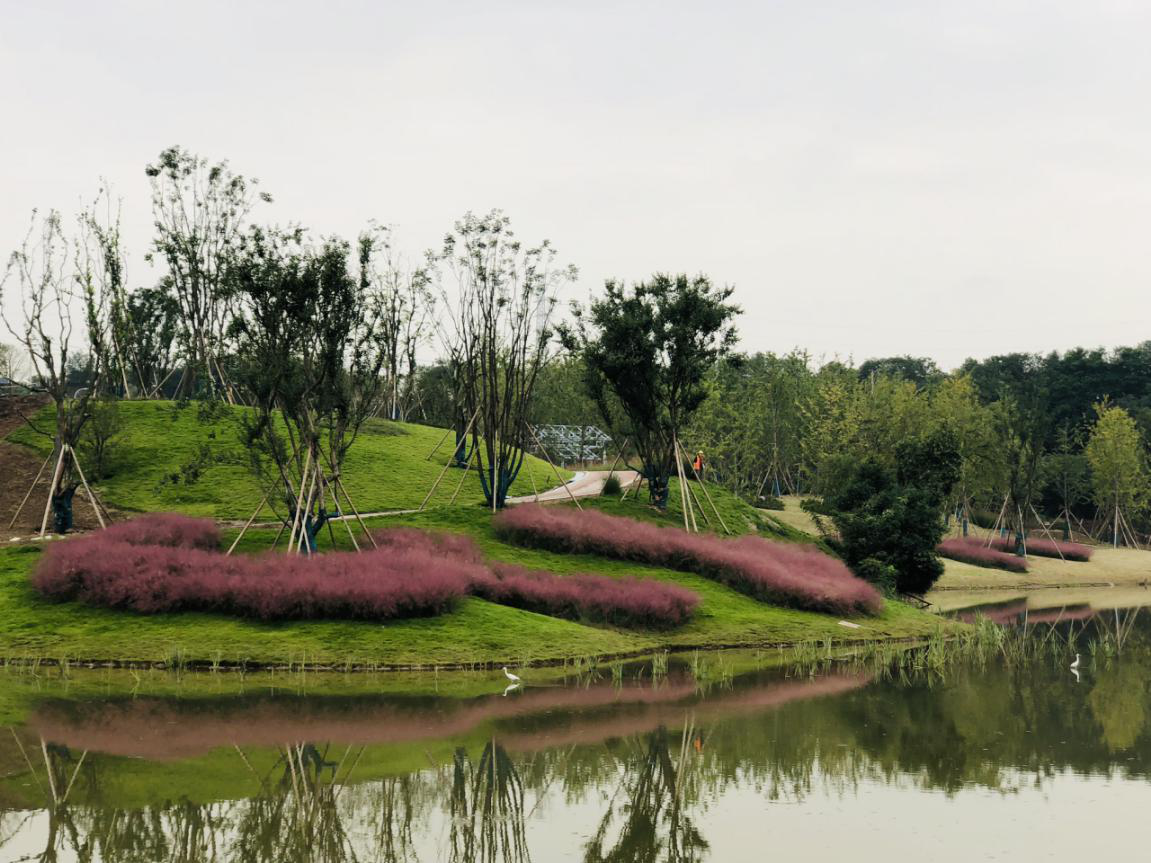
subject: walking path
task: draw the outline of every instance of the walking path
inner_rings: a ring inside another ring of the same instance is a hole
[[[573,497],[582,498],[599,496],[607,479],[612,473],[608,471],[583,471],[577,473],[564,485],[543,491],[536,495],[527,495],[507,499],[507,503],[512,505],[535,502],[544,503],[565,501]],[[637,471],[625,470],[616,470],[615,474],[618,478],[623,489],[629,487],[639,479]]]

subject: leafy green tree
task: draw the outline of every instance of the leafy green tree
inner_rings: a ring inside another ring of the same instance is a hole
[[[956,439],[949,433],[942,430],[922,440],[900,444],[895,468],[875,456],[857,460],[850,457],[840,457],[839,483],[825,494],[819,510],[831,516],[839,535],[836,542],[849,566],[864,578],[884,582],[884,573],[889,572],[898,593],[922,595],[942,574],[944,568],[935,551],[944,534],[941,512],[960,474],[961,459]]]
[[[1104,401],[1096,405],[1097,420],[1091,430],[1085,452],[1091,471],[1093,497],[1103,516],[1113,522],[1113,543],[1117,544],[1123,532],[1123,519],[1133,517],[1146,505],[1148,498],[1148,480],[1142,441],[1134,421],[1126,410]]]
[[[741,310],[729,302],[731,287],[716,288],[706,276],[657,274],[627,290],[622,282],[607,281],[603,298],[593,302],[586,314],[577,307],[574,327],[563,330],[564,344],[581,354],[587,367],[587,388],[609,427],[632,439],[642,463],[642,474],[648,480],[650,501],[662,508],[667,506],[669,482],[676,463],[674,443],[707,395],[705,379],[715,362],[729,352],[737,337],[733,321]]]
[[[866,382],[874,377],[887,377],[909,382],[917,387],[922,388],[939,383],[945,376],[931,358],[904,355],[892,357],[867,359],[859,368],[858,373],[861,380]]]

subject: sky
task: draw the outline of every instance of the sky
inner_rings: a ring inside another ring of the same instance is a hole
[[[524,241],[548,238],[581,273],[564,298],[586,301],[610,277],[634,282],[656,272],[701,272],[736,289],[742,350],[784,352],[800,346],[818,359],[929,355],[945,368],[996,353],[1134,344],[1151,337],[1146,297],[1151,270],[1147,236],[1151,208],[1151,4],[1116,0],[788,2],[423,2],[101,2],[0,0],[0,250],[5,255],[22,241],[33,207],[75,212],[106,177],[122,200],[131,284],[151,284],[159,273],[143,260],[151,230],[145,164],[175,143],[257,178],[275,200],[252,217],[352,237],[371,219],[395,226],[398,246],[414,258],[437,242],[463,212],[502,208]]]

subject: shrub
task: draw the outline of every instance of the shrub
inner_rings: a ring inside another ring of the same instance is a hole
[[[765,496],[761,496],[758,501],[752,503],[760,508],[775,511],[781,511],[785,510],[785,506],[784,501],[780,498],[770,494]]]
[[[675,528],[666,528],[597,512],[524,505],[500,513],[493,522],[498,536],[519,544],[564,553],[588,553],[651,564],[694,573],[711,578],[762,601],[803,609],[838,614],[877,613],[883,603],[875,588],[854,577],[844,564],[812,547],[778,543],[756,537],[725,539],[709,535],[694,535]]]
[[[602,496],[608,496],[615,497],[620,495],[622,490],[621,484],[617,475],[613,473],[608,476],[604,483],[602,490]]]
[[[983,567],[1003,569],[1018,572],[1027,572],[1027,565],[1024,559],[984,545],[980,540],[973,538],[950,538],[940,543],[936,549],[941,556]]]
[[[97,535],[104,539],[136,546],[158,546],[192,548],[212,550],[219,548],[220,538],[218,529],[211,519],[195,518],[175,513],[156,513],[111,525]]]
[[[646,626],[660,628],[679,626],[690,619],[700,599],[695,593],[682,587],[636,578],[613,578],[588,574],[557,575],[549,572],[534,571],[508,564],[493,564],[490,574],[474,582],[472,593],[488,601],[562,618],[606,623],[622,626]]]
[[[909,594],[924,594],[944,572],[936,551],[945,530],[938,516],[951,488],[958,479],[960,459],[954,436],[946,432],[939,432],[921,440],[902,443],[897,449],[894,468],[874,457],[857,460],[846,457],[839,458],[836,469],[837,480],[824,497],[822,509],[831,515],[839,534],[837,546],[849,566],[858,573],[863,560],[872,558],[895,568],[898,592]]]
[[[1078,543],[1053,541],[1046,539],[1027,539],[1026,544],[1026,553],[1044,557],[1059,558],[1061,552],[1063,558],[1074,561],[1083,562],[1089,561],[1093,552],[1091,547]],[[1014,554],[1015,550],[1015,539],[1010,537],[997,537],[992,540],[991,547],[1002,552]]]

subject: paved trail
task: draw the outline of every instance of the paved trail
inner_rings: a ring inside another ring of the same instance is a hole
[[[571,496],[578,498],[599,496],[610,473],[609,471],[584,471],[576,473],[565,485],[542,491],[537,495],[528,495],[507,499],[508,504],[518,504],[536,502],[545,503],[569,500]],[[614,471],[624,489],[629,487],[638,480],[638,473],[630,470]]]

